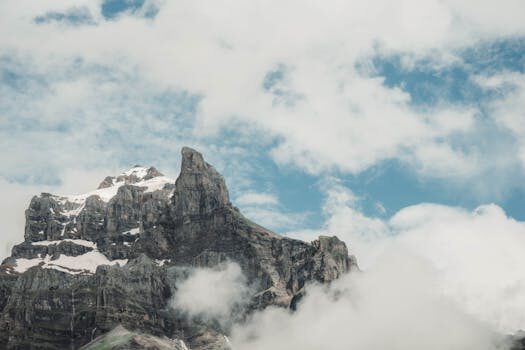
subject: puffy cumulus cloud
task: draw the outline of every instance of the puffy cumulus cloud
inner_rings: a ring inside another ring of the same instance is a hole
[[[525,242],[525,223],[508,217],[499,206],[492,204],[481,206],[472,211],[463,208],[434,204],[420,204],[404,208],[388,219],[368,217],[361,213],[354,196],[349,189],[337,185],[328,191],[325,208],[327,220],[322,230],[326,234],[336,234],[347,243],[351,252],[356,255],[361,268],[367,273],[376,269],[376,265],[392,254],[406,254],[421,260],[413,264],[424,263],[431,267],[428,271],[434,275],[436,289],[440,295],[454,303],[462,311],[489,325],[493,330],[503,333],[512,333],[525,328],[525,318],[521,311],[525,305],[525,276],[523,269],[525,258],[522,252]],[[291,236],[308,240],[314,239],[320,231],[308,230],[292,232]],[[402,278],[403,268],[391,273]]]
[[[219,322],[226,326],[235,316],[235,312],[248,301],[250,289],[239,265],[232,262],[228,262],[219,265],[213,268],[198,268],[191,271],[188,277],[175,285],[177,289],[172,301],[172,305],[175,309],[186,313],[189,317],[215,321]]]
[[[52,81],[45,87],[54,93],[27,112],[45,124],[46,120],[78,114],[88,130],[100,122],[83,113],[85,106],[94,105],[100,115],[125,115],[134,123],[150,113],[142,107],[155,108],[141,96],[162,96],[164,91],[186,91],[201,98],[195,110],[194,123],[180,137],[194,142],[228,129],[250,129],[267,139],[273,150],[271,154],[279,163],[296,165],[313,173],[335,170],[357,173],[386,159],[397,158],[413,166],[423,175],[446,178],[474,176],[486,164],[472,143],[477,142],[478,115],[476,109],[459,105],[436,106],[424,111],[414,108],[409,94],[401,88],[386,87],[382,77],[374,77],[356,66],[367,66],[373,56],[397,53],[415,63],[418,57],[432,57],[440,65],[459,60],[453,50],[483,41],[525,33],[525,26],[519,15],[520,4],[514,0],[501,1],[497,5],[433,0],[373,1],[365,3],[334,0],[322,3],[293,0],[275,2],[211,1],[202,2],[182,1],[152,2],[159,10],[153,18],[131,15],[126,12],[107,22],[100,13],[101,2],[82,2],[75,5],[87,7],[97,26],[36,25],[32,19],[49,11],[64,12],[70,7],[66,1],[49,0],[28,7],[25,1],[4,1],[0,6],[10,10],[0,11],[0,31],[17,33],[0,37],[0,54],[19,56],[44,75],[51,75],[57,71],[75,72],[78,61],[102,68],[110,76],[120,76],[109,84],[79,82],[75,75],[66,75],[65,81]],[[11,100],[21,92],[9,89],[6,99]],[[182,122],[155,118],[155,124]],[[170,142],[165,135],[155,139]],[[92,156],[103,154],[103,150],[96,150]],[[71,140],[71,144],[81,144],[80,140]],[[167,101],[156,101],[158,107]]]
[[[424,204],[403,209],[391,218],[390,225],[397,235],[396,239],[403,243],[412,251],[429,260],[443,275],[442,287],[444,294],[449,296],[459,304],[469,313],[477,316],[489,323],[497,330],[510,333],[525,328],[525,318],[520,311],[525,305],[525,275],[522,267],[525,262],[522,249],[525,245],[525,223],[507,217],[502,209],[495,205],[480,206],[472,212],[462,209],[436,205]]]
[[[442,297],[439,291],[439,275],[430,263],[398,247],[391,247],[388,254],[383,255],[374,266],[365,272],[346,275],[329,286],[310,286],[305,297],[301,301],[295,313],[280,309],[269,309],[254,315],[249,321],[234,328],[230,339],[234,349],[316,349],[389,349],[408,350],[431,349],[497,349],[501,341],[488,327],[466,314],[451,301]]]
[[[353,76],[343,83],[335,83],[322,94],[315,92],[317,86],[307,93],[301,93],[308,97],[303,104],[292,111],[274,109],[273,120],[263,119],[273,131],[284,139],[272,152],[273,156],[278,162],[296,164],[310,172],[315,173],[336,169],[347,172],[358,173],[384,160],[395,158],[400,159],[416,166],[426,175],[433,174],[426,169],[432,164],[441,164],[442,176],[446,175],[446,169],[455,169],[456,175],[461,177],[471,175],[476,168],[475,159],[469,159],[469,155],[454,149],[446,140],[455,135],[463,135],[473,130],[475,123],[475,113],[471,110],[442,110],[425,113],[417,112],[411,108],[409,95],[396,88],[388,88],[383,85],[382,79]],[[460,122],[451,128],[442,128],[440,121],[454,114]],[[316,80],[322,81],[327,79],[320,76]],[[325,77],[331,74],[319,72]],[[438,159],[441,163],[432,163]]]

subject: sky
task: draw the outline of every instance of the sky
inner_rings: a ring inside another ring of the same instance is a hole
[[[525,4],[520,0],[483,1],[465,0],[282,1],[43,0],[36,3],[25,0],[4,0],[0,4],[0,188],[5,197],[0,206],[0,258],[7,256],[12,245],[23,240],[24,212],[32,195],[42,192],[81,193],[95,188],[105,176],[117,174],[136,164],[153,165],[167,175],[176,177],[180,164],[180,148],[185,145],[198,149],[225,176],[233,202],[246,216],[282,234],[309,240],[319,233],[336,234],[345,239],[363,267],[371,266],[393,239],[443,273],[447,294],[486,321],[498,315],[494,328],[509,331],[525,327],[522,316],[505,314],[523,301],[516,291],[525,286],[525,274],[518,270],[525,222]],[[481,267],[492,269],[501,283],[482,296],[483,278]],[[482,314],[479,305],[488,302],[500,305]],[[501,262],[487,267],[486,256]],[[441,264],[444,258],[458,265]],[[510,302],[496,303],[504,295]],[[479,268],[472,274],[474,260]]]

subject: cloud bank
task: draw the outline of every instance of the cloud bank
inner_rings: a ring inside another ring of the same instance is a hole
[[[295,313],[281,309],[269,309],[255,315],[246,323],[235,328],[230,338],[235,349],[303,349],[307,350],[328,349],[362,349],[377,350],[384,349],[409,350],[432,349],[482,350],[497,349],[501,344],[501,340],[485,325],[464,313],[452,302],[440,294],[438,275],[432,266],[424,260],[400,249],[396,249],[384,255],[374,266],[365,272],[346,275],[328,287],[324,286],[311,286]]]
[[[356,255],[361,268],[365,271],[377,269],[376,265],[384,259],[385,254],[407,254],[419,258],[413,264],[427,264],[435,278],[434,283],[442,296],[458,306],[460,310],[487,324],[495,331],[503,333],[512,333],[525,328],[525,318],[521,311],[525,303],[525,277],[523,269],[525,258],[522,252],[525,242],[525,223],[508,217],[500,207],[493,204],[481,206],[472,211],[461,208],[434,204],[420,204],[404,208],[388,219],[367,217],[358,210],[358,200],[349,189],[337,185],[328,191],[324,209],[327,219],[322,231],[337,235],[347,243],[351,252]],[[319,233],[314,231],[291,232],[292,236],[308,240],[312,239]],[[392,272],[395,276],[403,271]]]
[[[430,260],[435,267],[443,274],[443,292],[464,307],[466,311],[489,323],[497,330],[510,333],[525,328],[525,317],[521,311],[525,305],[525,275],[522,268],[525,261],[522,250],[525,245],[525,223],[508,218],[500,207],[493,205],[481,206],[471,212],[463,209],[434,205],[419,205],[403,209],[392,218],[390,223],[398,239],[416,253]]]

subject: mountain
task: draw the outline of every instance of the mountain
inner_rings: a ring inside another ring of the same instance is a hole
[[[82,195],[55,195],[46,193],[33,197],[26,212],[24,242],[13,247],[11,256],[0,265],[0,349],[77,349],[94,340],[84,349],[165,349],[173,341],[172,349],[227,349],[227,325],[190,318],[172,307],[171,301],[189,268],[213,267],[228,261],[238,264],[252,289],[248,304],[240,311],[243,315],[268,306],[293,307],[302,294],[306,283],[312,281],[327,283],[347,272],[358,269],[354,257],[349,256],[346,245],[335,237],[323,237],[309,243],[280,236],[248,220],[231,203],[224,178],[193,149],[185,147],[182,151],[181,173],[175,181],[161,174],[157,169],[137,166],[117,176],[105,178],[96,190]],[[134,342],[109,347],[100,345],[115,338]],[[140,341],[161,344],[157,347],[140,346]]]

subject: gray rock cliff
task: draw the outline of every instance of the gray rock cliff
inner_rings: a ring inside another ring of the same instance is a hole
[[[214,349],[227,349],[223,334],[228,331],[219,325],[190,320],[172,308],[170,301],[177,289],[181,268],[212,267],[226,261],[237,262],[250,285],[256,288],[244,313],[272,305],[290,307],[302,294],[305,284],[311,281],[327,283],[357,268],[355,259],[349,255],[346,245],[335,237],[323,237],[309,243],[280,236],[248,220],[231,204],[224,178],[197,151],[184,147],[182,151],[181,173],[175,182],[167,178],[154,168],[136,167],[116,177],[107,177],[94,192],[85,195],[59,196],[44,193],[33,198],[26,212],[25,241],[13,248],[12,255],[0,265],[0,349],[77,349],[120,326],[130,334],[139,334],[132,348],[141,348],[140,342],[167,344],[173,339],[173,350],[183,345],[195,350]]]

